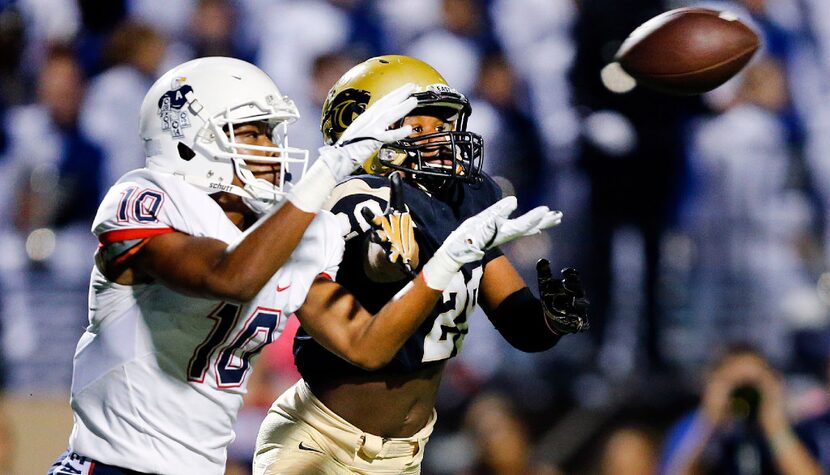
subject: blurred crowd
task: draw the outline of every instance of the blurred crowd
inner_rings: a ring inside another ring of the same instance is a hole
[[[145,164],[138,132],[138,109],[146,91],[160,73],[189,58],[218,55],[249,59],[267,72],[300,109],[301,119],[289,128],[290,145],[314,150],[322,145],[318,116],[328,89],[351,65],[378,54],[407,54],[430,63],[473,102],[469,128],[485,137],[485,169],[525,210],[542,203],[565,212],[562,226],[505,249],[528,283],[535,283],[534,260],[547,255],[554,265],[580,268],[592,303],[590,332],[568,337],[547,354],[521,354],[511,349],[482,315],[475,316],[461,355],[450,363],[439,401],[439,423],[426,455],[425,474],[680,473],[805,473],[830,471],[830,247],[830,3],[825,0],[740,0],[716,2],[653,0],[153,0],[0,0],[0,379],[5,394],[67,394],[74,346],[86,323],[86,289],[96,242],[89,230],[100,197],[122,173]],[[744,72],[712,93],[697,97],[669,97],[638,88],[622,93],[607,66],[624,38],[639,24],[664,10],[685,5],[732,10],[762,36],[764,46]],[[291,330],[261,357],[238,426],[229,473],[246,473],[257,427],[273,397],[298,378],[290,353]],[[11,453],[0,421],[0,473],[7,471]]]

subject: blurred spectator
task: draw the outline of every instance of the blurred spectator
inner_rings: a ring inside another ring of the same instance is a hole
[[[128,15],[134,21],[151,26],[157,32],[172,40],[186,39],[189,33],[188,24],[196,7],[198,0],[178,0],[174,1],[164,0],[128,0]]]
[[[8,106],[14,105],[24,102],[27,96],[26,82],[20,70],[22,54],[26,45],[25,40],[24,22],[19,9],[12,5],[0,6],[0,113],[4,112]],[[0,132],[0,155],[5,147],[6,141],[6,127],[4,126]]]
[[[696,299],[690,304],[698,317],[693,323],[709,330],[700,332],[704,342],[716,342],[738,337],[751,339],[777,362],[784,363],[792,351],[789,335],[795,314],[799,309],[789,310],[785,307],[799,291],[814,296],[814,306],[820,306],[808,268],[799,252],[799,245],[810,232],[811,207],[803,192],[793,182],[793,155],[787,141],[787,131],[781,113],[788,100],[785,75],[779,63],[764,56],[747,68],[742,76],[735,80],[731,94],[722,91],[717,95],[723,113],[700,121],[691,134],[689,157],[694,184],[687,228],[695,244],[698,271],[694,279]]]
[[[598,473],[602,475],[642,475],[655,473],[658,461],[658,443],[652,431],[646,428],[635,425],[625,425],[612,430],[607,438],[600,453]]]
[[[678,422],[668,433],[659,474],[729,473],[734,474],[759,474],[776,473],[797,475],[820,474],[822,470],[801,439],[796,436],[788,416],[785,388],[781,376],[759,352],[749,346],[733,345],[717,360],[707,372],[699,406],[695,411]]]
[[[830,472],[830,410],[825,399],[824,408],[820,413],[804,419],[795,426],[795,431],[799,439],[803,442],[807,449],[826,473]],[[830,383],[830,358],[826,358],[825,365],[824,383],[827,388]],[[825,355],[829,349],[825,347]],[[827,391],[825,391],[825,398],[827,397]]]
[[[323,104],[330,89],[342,75],[361,60],[347,51],[340,51],[321,55],[315,58],[313,62],[311,80],[311,89],[310,98],[319,115],[320,115]]]
[[[587,231],[586,266],[584,271],[587,293],[591,296],[592,314],[591,333],[601,351],[608,338],[609,321],[615,317],[615,305],[611,304],[612,291],[624,278],[642,281],[642,310],[646,364],[636,366],[664,371],[666,366],[658,307],[658,269],[662,239],[674,216],[683,166],[683,125],[697,103],[694,98],[682,99],[657,94],[639,88],[627,94],[613,94],[602,82],[601,70],[613,60],[613,56],[622,41],[640,24],[664,10],[666,6],[662,0],[635,0],[624,2],[613,0],[586,0],[579,3],[579,15],[575,27],[576,56],[571,74],[571,83],[583,124],[579,161],[590,180],[590,226]],[[615,245],[620,231],[627,227],[637,231],[642,241],[641,249],[625,251],[642,254],[642,275],[619,275],[612,272]],[[607,371],[604,358],[598,362],[601,370]],[[637,297],[628,294],[623,297],[631,300]],[[606,364],[615,364],[612,357]]]
[[[0,188],[0,224],[0,264],[2,338],[8,391],[30,391],[35,388],[53,391],[68,387],[71,377],[72,342],[86,321],[85,281],[89,274],[88,256],[94,252],[96,241],[89,231],[89,222],[95,210],[102,186],[101,180],[102,152],[79,128],[77,119],[84,92],[83,72],[71,49],[63,46],[52,46],[36,82],[37,102],[10,109],[6,118],[9,134],[9,146],[0,176],[5,180]]]
[[[521,209],[528,209],[541,204],[541,197],[551,177],[543,172],[543,152],[540,138],[531,114],[520,105],[523,101],[518,97],[522,90],[517,77],[503,55],[496,53],[485,57],[482,62],[475,93],[479,100],[474,103],[469,128],[482,135],[486,144],[485,170],[492,176],[506,179],[511,192],[516,193]]]
[[[105,151],[103,181],[106,186],[110,185],[126,172],[144,166],[144,155],[143,144],[138,134],[139,110],[144,96],[152,83],[165,51],[166,41],[158,32],[146,24],[127,22],[115,29],[105,49],[104,58],[108,68],[91,81],[81,112],[80,121],[82,130],[100,147]]]
[[[51,48],[37,81],[37,103],[10,110],[7,121],[10,126],[11,140],[8,159],[15,171],[9,176],[17,178],[8,188],[17,190],[16,199],[7,201],[15,204],[11,209],[16,227],[24,234],[38,228],[64,225],[79,220],[86,222],[96,209],[101,187],[102,153],[78,127],[77,119],[84,92],[83,73],[71,50],[61,46]]]
[[[495,49],[495,43],[486,16],[486,9],[482,8],[483,2],[479,0],[442,0],[443,24],[441,28],[436,28],[424,33],[405,46],[404,54],[415,57],[433,65],[442,75],[452,87],[467,95],[474,89],[476,81],[476,73],[480,68],[481,56]]]
[[[265,5],[260,13],[262,23],[257,64],[279,84],[283,93],[296,100],[309,97],[310,84],[308,80],[311,76],[314,59],[320,55],[342,49],[347,44],[352,32],[348,12],[337,6],[331,1],[321,0],[278,0]],[[318,139],[311,148],[317,148],[322,142]],[[305,122],[304,116],[299,122]],[[301,146],[306,144],[295,144]]]
[[[494,57],[503,57],[509,66],[512,80],[518,87],[512,95],[514,106],[530,123],[522,126],[523,134],[536,137],[539,155],[533,172],[538,175],[529,179],[530,172],[524,175],[525,181],[536,182],[518,185],[516,191],[520,204],[536,201],[554,206],[565,213],[567,224],[551,233],[542,235],[547,240],[533,244],[551,248],[552,266],[561,267],[578,264],[588,225],[587,214],[589,189],[585,174],[574,165],[579,124],[568,74],[575,56],[575,44],[572,30],[578,14],[575,0],[492,0],[487,2],[494,35],[503,53]],[[485,135],[487,130],[481,123],[500,120],[498,116],[476,102],[471,117],[471,127],[485,136],[485,166],[510,167],[511,155],[497,150],[496,143]],[[592,339],[587,333],[564,343],[582,351],[564,350],[549,354],[554,358],[576,356],[580,367],[591,352],[583,350]],[[535,260],[525,248],[531,247],[519,242],[511,259],[515,263],[526,263],[523,277],[532,279]],[[526,154],[529,150],[526,144],[522,149]],[[515,126],[500,124],[509,129]],[[532,366],[541,366],[537,360]],[[531,259],[521,259],[522,254]]]
[[[36,77],[40,68],[43,64],[49,45],[57,43],[68,44],[75,38],[81,27],[80,11],[76,1],[32,0],[19,0],[14,2],[3,2],[3,4],[14,3],[21,13],[25,26],[25,46],[22,52],[23,59],[21,63],[22,73],[29,78]]]
[[[543,150],[547,160],[558,165],[562,165],[572,161],[579,126],[567,75],[576,54],[572,29],[578,13],[576,2],[572,0],[491,0],[489,12],[497,39],[515,73],[528,87],[528,96],[524,100],[524,107],[531,113],[543,141]],[[558,176],[554,180],[574,186],[574,180]],[[568,191],[559,189],[557,195]]]
[[[279,0],[263,6],[259,15],[264,23],[259,40],[258,63],[280,86],[282,92],[290,97],[298,107],[301,117],[292,130],[291,146],[314,150],[322,145],[322,138],[319,126],[322,105],[328,91],[341,74],[357,63],[375,54],[380,40],[375,36],[380,34],[370,3],[352,0]]]
[[[104,62],[105,46],[114,29],[125,19],[126,11],[126,0],[110,0],[103,2],[92,0],[77,0],[82,26],[75,38],[76,50],[80,63],[83,67],[86,77],[91,77],[101,72],[103,68],[107,66]]]
[[[350,36],[348,40],[349,49],[359,52],[358,56],[362,59],[387,53],[390,49],[389,42],[384,34],[383,28],[374,3],[363,0],[328,0],[340,9],[348,16]]]
[[[242,42],[237,40],[237,18],[238,12],[232,0],[198,0],[191,15],[186,42],[192,49],[191,57],[222,56],[234,57],[248,61],[253,60],[253,53],[245,49]]]
[[[291,146],[313,150],[322,146],[322,136],[320,125],[322,107],[329,90],[340,77],[353,66],[366,58],[358,58],[348,50],[325,53],[314,58],[311,68],[311,74],[306,91],[306,95],[293,98],[300,112],[301,119],[292,125]]]
[[[520,418],[511,402],[504,396],[494,393],[482,393],[471,402],[465,416],[465,429],[471,434],[476,450],[476,457],[471,469],[463,473],[467,475],[512,475],[516,474],[535,475],[551,475],[562,473],[554,467],[533,461],[533,446],[525,422]]]
[[[384,35],[387,39],[388,51],[383,52],[402,52],[410,42],[421,34],[440,25],[442,18],[442,6],[443,0],[421,0],[417,2],[406,0],[386,0],[382,2],[374,2],[377,14],[380,19]]]

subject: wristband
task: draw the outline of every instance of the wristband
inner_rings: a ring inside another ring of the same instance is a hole
[[[427,263],[422,268],[421,274],[427,286],[435,290],[442,291],[447,288],[452,280],[458,272],[461,267],[446,253],[439,249]]]
[[[334,187],[337,183],[333,173],[330,169],[323,161],[318,159],[306,172],[303,177],[290,191],[287,198],[293,205],[304,212],[313,213],[319,212]]]

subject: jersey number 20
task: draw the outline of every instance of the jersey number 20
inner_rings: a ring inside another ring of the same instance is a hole
[[[463,274],[459,271],[444,292],[442,302],[435,306],[442,312],[436,318],[429,334],[424,339],[423,355],[422,362],[436,361],[451,358],[457,355],[463,343],[464,337],[468,331],[468,318],[475,308],[477,300],[479,285],[483,272],[482,266],[478,266],[472,270],[470,280],[466,282]]]

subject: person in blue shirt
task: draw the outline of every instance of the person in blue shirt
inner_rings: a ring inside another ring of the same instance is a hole
[[[766,474],[807,475],[824,473],[818,461],[790,422],[787,414],[784,387],[781,376],[757,350],[750,346],[740,344],[729,347],[708,371],[699,406],[675,424],[668,432],[658,473],[667,475],[708,473],[729,474]]]

